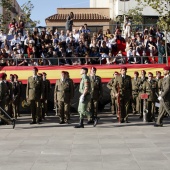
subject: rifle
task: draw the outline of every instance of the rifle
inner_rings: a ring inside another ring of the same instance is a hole
[[[119,83],[117,83],[117,87],[118,97],[117,95],[118,108],[117,110],[119,118],[118,116],[118,118],[119,124],[121,121],[121,116],[120,103],[120,87]]]
[[[1,108],[3,107],[0,107],[0,109],[4,114],[4,115],[8,117],[12,124],[14,130],[15,126],[15,119],[11,118],[6,111]],[[3,119],[8,122],[8,120],[4,118]]]

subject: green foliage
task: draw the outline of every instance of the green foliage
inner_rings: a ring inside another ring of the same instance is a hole
[[[148,5],[154,9],[159,13],[159,19],[157,24],[159,28],[160,28],[166,31],[170,31],[170,0],[135,0],[139,2],[141,6]]]
[[[2,29],[6,30],[6,26],[11,20],[11,11],[13,7],[13,5],[12,0],[2,0],[0,1],[0,5],[4,10],[4,15],[2,14],[0,14],[0,25],[1,29]]]

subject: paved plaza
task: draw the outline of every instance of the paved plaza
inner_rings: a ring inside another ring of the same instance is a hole
[[[153,127],[153,123],[143,123],[142,120],[139,120],[137,115],[131,115],[129,121],[132,123],[119,124],[114,116],[107,114],[100,114],[101,118],[98,126],[94,128],[92,125],[85,125],[85,129],[76,129],[72,127],[78,122],[78,116],[72,116],[71,120],[72,124],[66,125],[60,125],[57,116],[49,116],[41,125],[30,125],[31,117],[22,115],[18,120],[15,129],[13,130],[11,125],[0,126],[0,170],[170,170],[170,122],[169,118],[165,118],[165,123],[163,127]]]

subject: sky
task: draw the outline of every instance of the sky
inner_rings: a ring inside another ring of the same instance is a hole
[[[78,8],[78,7],[82,8],[86,8],[90,7],[90,0],[31,0],[31,2],[34,6],[34,9],[32,11],[31,18],[34,22],[35,19],[36,21],[39,20],[40,22],[41,23],[37,25],[39,26],[45,26],[45,18],[46,18],[57,13],[57,8]],[[25,2],[28,2],[28,0],[17,0],[17,1],[21,7]]]

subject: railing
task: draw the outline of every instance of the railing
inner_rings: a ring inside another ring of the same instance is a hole
[[[38,65],[36,66],[53,65],[59,65],[57,66],[64,65],[84,65],[86,60],[90,63],[88,64],[98,64],[100,65],[107,64],[105,60],[110,59],[110,64],[117,64],[115,65],[124,64],[161,64],[166,63],[166,59],[164,56],[162,59],[162,63],[157,63],[156,59],[157,61],[158,56],[151,56],[153,57],[145,56],[136,56],[134,57],[132,56],[128,58],[127,56],[120,56],[118,57],[87,57],[89,58],[81,57],[67,57],[63,58],[59,57],[47,58],[12,58],[0,59],[0,66],[20,66],[20,63],[24,62],[22,63],[28,64],[28,66],[33,66]],[[96,63],[93,63],[93,59],[95,59]],[[14,63],[11,65],[9,64]],[[71,62],[70,63],[70,64],[67,63]],[[136,59],[136,63],[135,61]]]

